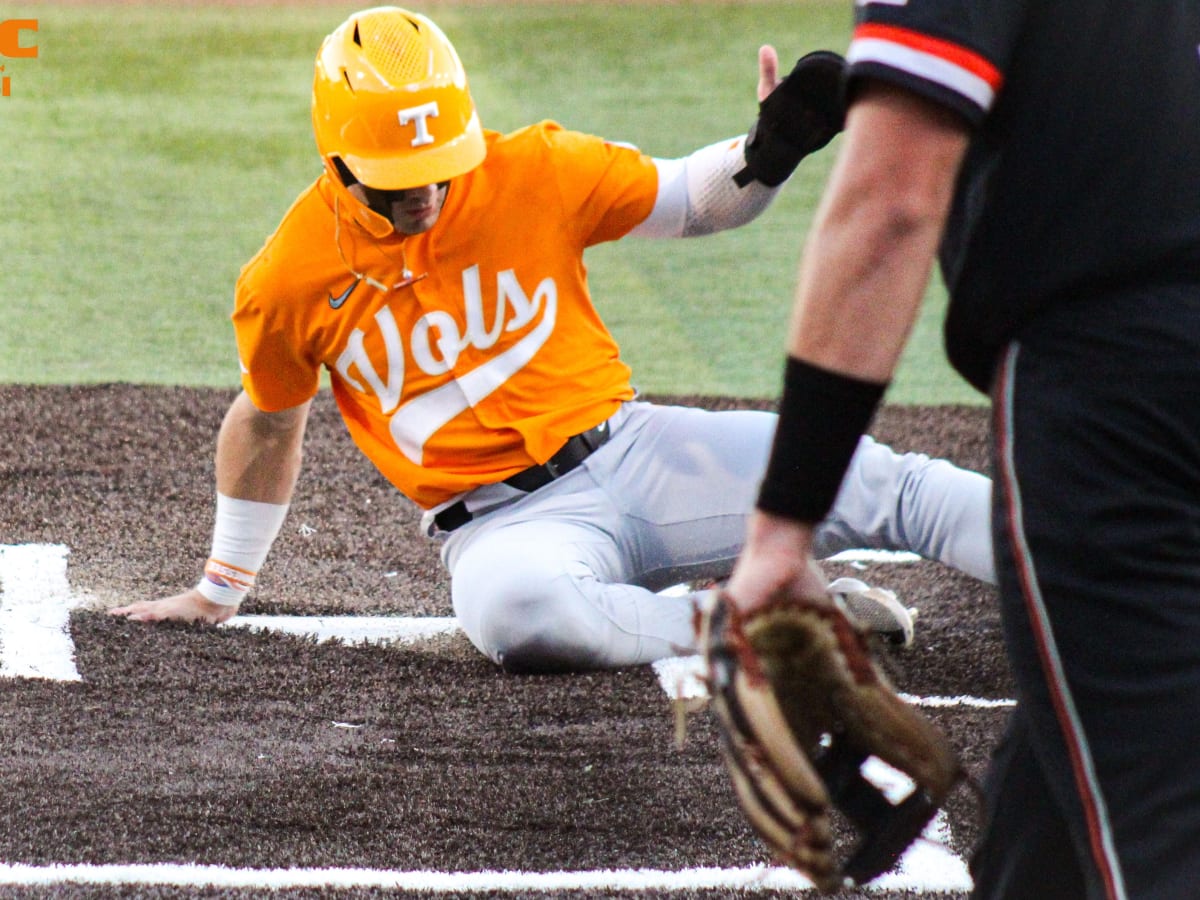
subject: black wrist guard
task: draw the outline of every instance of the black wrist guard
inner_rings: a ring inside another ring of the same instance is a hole
[[[778,422],[771,454],[761,487],[757,505],[760,510],[797,521],[814,524],[823,520],[832,508],[851,460],[888,386],[862,380],[827,370],[790,356],[786,365]]]
[[[732,177],[739,187],[745,187],[752,179],[770,187],[778,186],[786,180],[804,157],[828,144],[844,127],[845,111],[842,80],[846,63],[843,57],[831,51],[816,51],[803,56],[792,70],[760,105],[759,117],[747,136],[744,151],[746,166]]]

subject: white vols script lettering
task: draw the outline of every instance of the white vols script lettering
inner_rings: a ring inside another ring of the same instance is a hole
[[[354,329],[336,363],[335,369],[352,388],[365,394],[368,386],[378,399],[382,413],[390,417],[390,432],[398,448],[416,465],[422,464],[424,445],[434,433],[459,414],[488,396],[529,362],[554,330],[557,308],[557,289],[553,278],[544,278],[529,298],[510,269],[497,273],[495,311],[489,326],[485,320],[483,295],[478,265],[462,271],[465,328],[447,311],[433,311],[422,316],[413,326],[408,343],[413,360],[424,373],[433,376],[449,373],[468,346],[483,351],[495,346],[503,333],[518,331],[541,314],[540,322],[513,345],[475,368],[437,388],[402,402],[405,371],[405,353],[400,330],[391,309],[385,305],[373,317],[383,341],[386,357],[385,377],[381,377],[365,350],[363,330]],[[360,379],[350,374],[356,368]]]

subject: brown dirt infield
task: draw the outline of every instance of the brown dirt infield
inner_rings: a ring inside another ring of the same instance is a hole
[[[85,608],[71,617],[81,683],[0,678],[0,864],[176,862],[262,868],[296,865],[442,871],[737,867],[769,860],[734,808],[707,713],[691,715],[686,746],[675,748],[671,707],[649,668],[571,676],[517,677],[497,671],[458,636],[406,648],[358,646],[195,626],[140,626]],[[104,385],[85,387],[0,387],[0,544],[65,543],[72,589],[91,593],[96,607],[173,592],[195,580],[210,538],[213,438],[231,391]],[[315,405],[296,502],[248,612],[450,615],[447,584],[431,544],[415,536],[416,512],[356,453],[326,393]],[[892,589],[921,610],[915,647],[885,654],[899,688],[918,695],[1011,696],[991,589],[933,563],[843,571]],[[899,449],[920,449],[986,469],[986,412],[980,408],[887,408],[872,432]],[[978,776],[1007,713],[951,707],[932,712]],[[0,889],[0,896],[250,897],[245,889],[78,886]],[[950,802],[951,845],[966,854],[977,828],[975,804],[964,790]],[[286,897],[404,896],[404,891],[310,889],[279,892]],[[607,892],[559,892],[522,896],[601,897]],[[716,408],[749,404],[690,397],[691,402]],[[672,897],[730,896],[729,892],[674,891]]]

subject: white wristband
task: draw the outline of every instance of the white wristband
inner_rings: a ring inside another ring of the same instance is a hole
[[[196,587],[205,598],[214,603],[230,606],[238,606],[252,587],[258,572],[266,558],[287,514],[289,504],[275,504],[238,499],[218,493],[211,555],[205,566],[205,574]]]

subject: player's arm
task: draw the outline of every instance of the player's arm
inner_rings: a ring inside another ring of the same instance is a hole
[[[218,623],[233,617],[250,588],[282,524],[300,471],[303,439],[310,403],[277,412],[260,412],[244,392],[237,397],[227,412],[218,435],[216,457],[217,505],[211,555],[199,585],[187,591],[161,600],[143,601],[112,609],[109,613],[140,621],[179,620]]]
[[[843,58],[824,50],[803,57],[782,83],[778,76],[778,55],[772,46],[762,46],[758,55],[760,113],[749,134],[708,145],[681,159],[654,159],[660,181],[655,206],[647,218],[629,233],[642,237],[687,237],[705,235],[745,225],[764,211],[803,158],[825,145],[843,128],[842,84]]]
[[[756,513],[751,517],[746,546],[729,582],[729,592],[744,608],[758,605],[775,589],[789,581],[813,587],[812,530],[832,504],[850,458],[890,380],[919,310],[948,214],[955,182],[969,139],[968,123],[946,108],[883,82],[866,82],[850,108],[841,149],[803,253],[787,347],[789,358],[777,435]]]

